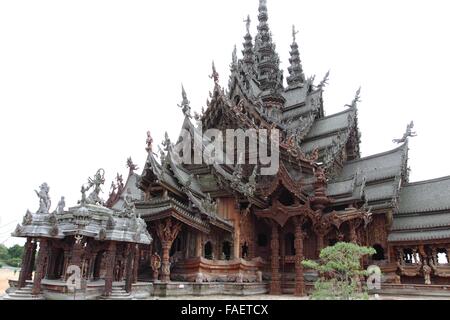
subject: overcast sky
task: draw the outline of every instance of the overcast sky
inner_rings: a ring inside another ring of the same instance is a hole
[[[1,184],[0,241],[10,245],[18,241],[7,237],[29,208],[34,213],[38,208],[38,199],[33,191],[44,181],[48,183],[54,207],[61,196],[65,194],[68,207],[74,205],[79,198],[81,185],[100,168],[106,169],[105,198],[116,171],[127,175],[126,160],[129,155],[142,167],[146,158],[145,143],[147,130],[151,130],[155,143],[161,143],[165,130],[174,139],[179,131],[184,116],[177,105],[181,100],[180,84],[183,82],[193,109],[199,111],[205,104],[213,84],[211,78],[211,61],[215,60],[223,86],[227,86],[233,45],[237,44],[240,57],[245,28],[244,19],[248,13],[252,19],[252,33],[256,33],[258,1],[227,0],[101,1],[16,1],[0,1],[0,135],[1,147],[0,170]],[[450,152],[448,146],[450,104],[448,94],[450,67],[450,47],[448,38],[450,2],[446,0],[410,1],[391,0],[365,1],[341,1],[268,0],[269,23],[284,70],[288,63],[292,23],[301,31],[297,36],[304,69],[307,75],[316,74],[318,82],[327,71],[332,70],[325,96],[325,107],[327,115],[344,110],[344,105],[351,102],[358,87],[362,86],[362,102],[359,107],[359,127],[362,134],[361,150],[364,156],[396,148],[391,139],[401,137],[409,121],[414,120],[419,137],[411,139],[410,152],[411,181],[415,181],[450,175]]]

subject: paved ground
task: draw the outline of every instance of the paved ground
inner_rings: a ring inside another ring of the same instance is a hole
[[[11,268],[1,268],[0,271],[0,298],[5,292],[5,291],[9,286],[8,281],[9,279],[16,280],[17,280],[19,275],[19,271],[13,271],[17,269]]]

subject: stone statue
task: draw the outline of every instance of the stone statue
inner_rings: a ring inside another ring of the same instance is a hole
[[[63,195],[58,203],[56,210],[56,214],[62,214],[64,213],[64,209],[66,205],[65,202],[65,198]]]
[[[159,277],[159,270],[161,266],[161,260],[160,256],[156,253],[155,253],[151,255],[150,262],[153,273],[153,277],[154,281],[157,281]]]
[[[87,198],[86,203],[94,205],[103,205],[104,201],[99,196],[100,192],[102,192],[101,187],[101,185],[103,185],[105,181],[104,175],[105,173],[103,169],[99,169],[95,175],[94,178],[89,178],[88,181],[88,187],[84,188],[84,192],[88,191],[92,188],[94,189],[93,190]],[[83,190],[82,188],[82,192],[83,194]]]
[[[151,152],[152,151],[152,147],[153,139],[151,135],[151,132],[149,131],[147,131],[147,138],[146,143],[147,145],[146,150],[147,152]]]
[[[50,209],[51,204],[51,200],[49,196],[49,189],[50,189],[47,183],[43,183],[39,188],[41,190],[37,191],[35,190],[36,193],[39,198],[40,201],[39,208],[37,212],[39,214],[48,214]]]
[[[130,193],[127,193],[127,194],[124,199],[124,203],[123,205],[124,209],[124,213],[126,217],[136,217],[135,212],[135,208],[136,210],[135,204],[132,198]]]
[[[403,136],[402,138],[398,139],[394,139],[393,142],[398,144],[406,142],[406,141],[408,138],[409,137],[416,137],[417,135],[418,134],[414,131],[411,130],[414,128],[414,123],[412,120],[411,123],[407,125],[406,131]]]
[[[423,266],[423,272],[426,286],[427,285],[431,285],[431,271],[432,271],[431,267],[425,262]]]

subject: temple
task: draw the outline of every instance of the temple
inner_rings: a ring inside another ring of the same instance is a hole
[[[303,297],[311,289],[317,276],[314,271],[303,269],[302,259],[319,259],[320,249],[341,241],[374,247],[377,254],[363,260],[364,265],[379,265],[383,273],[383,285],[450,285],[450,267],[447,254],[450,247],[450,177],[414,183],[409,181],[408,146],[410,138],[416,136],[410,123],[403,137],[394,140],[395,147],[383,153],[361,158],[358,119],[359,90],[342,112],[326,116],[323,93],[328,83],[328,73],[319,83],[304,74],[296,32],[294,27],[286,82],[270,29],[266,0],[259,0],[257,34],[253,37],[250,32],[251,19],[247,18],[241,58],[233,50],[228,88],[221,87],[214,63],[211,77],[213,87],[203,113],[193,115],[186,91],[182,88],[180,108],[184,115],[180,135],[172,141],[167,134],[160,148],[156,151],[149,131],[147,141],[147,159],[139,175],[137,166],[128,160],[129,173],[126,183],[119,174],[106,202],[100,200],[99,192],[103,179],[101,170],[82,190],[82,199],[78,205],[67,210],[62,207],[51,214],[47,204],[48,186],[43,186],[39,195],[41,206],[37,213],[28,212],[14,235],[27,239],[20,280],[12,283],[8,298],[20,297],[30,290],[34,297],[50,298],[67,292],[67,266],[79,266],[81,270],[81,291],[87,298],[144,297],[151,295],[214,294],[292,294]],[[269,170],[273,164],[261,160],[260,153],[276,160],[276,170]],[[39,250],[34,278],[30,277],[38,246]],[[223,133],[220,140],[210,132]],[[227,152],[216,146],[225,143]],[[91,188],[93,193],[87,198],[85,192]],[[247,134],[241,141],[238,133]]]

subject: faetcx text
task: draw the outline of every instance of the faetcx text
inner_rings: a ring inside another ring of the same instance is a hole
[[[228,315],[268,315],[268,305],[226,305],[225,312]]]

